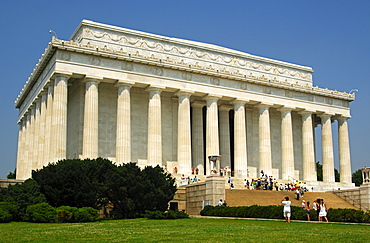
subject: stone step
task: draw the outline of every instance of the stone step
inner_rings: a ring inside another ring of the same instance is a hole
[[[225,199],[229,206],[247,206],[258,205],[262,206],[275,205],[281,205],[282,198],[288,196],[292,202],[292,206],[301,206],[302,200],[308,201],[312,204],[313,201],[319,198],[324,200],[328,208],[344,208],[359,209],[343,199],[336,195],[330,192],[306,192],[300,200],[295,200],[295,193],[292,191],[270,191],[258,190],[236,189],[231,190],[226,188],[225,193]]]

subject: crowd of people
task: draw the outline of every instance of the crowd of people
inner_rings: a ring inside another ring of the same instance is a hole
[[[316,216],[319,222],[321,222],[325,219],[326,222],[328,222],[327,213],[327,209],[328,211],[326,204],[323,199],[318,199],[313,202],[312,206],[312,210],[316,211]],[[288,197],[284,197],[282,200],[282,204],[284,205],[283,210],[283,214],[285,219],[287,223],[290,223],[291,211],[291,202]],[[311,221],[311,207],[310,202],[305,202],[305,200],[302,200],[302,208],[306,211],[307,221]]]

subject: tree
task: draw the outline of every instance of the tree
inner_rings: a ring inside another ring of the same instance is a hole
[[[49,204],[55,207],[63,206],[80,207],[91,207],[99,209],[109,203],[113,204],[115,218],[130,218],[139,217],[147,210],[166,210],[168,202],[172,199],[176,190],[175,181],[170,174],[165,173],[159,166],[153,168],[149,166],[142,170],[135,163],[129,163],[118,166],[106,159],[99,158],[94,160],[87,159],[83,160],[64,160],[51,164],[37,171],[33,171],[32,176],[39,184],[42,191],[45,195]]]
[[[26,213],[26,208],[31,205],[46,202],[46,198],[41,192],[39,185],[32,179],[27,179],[23,184],[10,185],[6,188],[0,188],[0,202],[10,202],[15,204],[19,208],[17,219],[23,220],[27,220]]]
[[[316,163],[317,179],[317,181],[323,181],[323,171],[322,166],[318,160]],[[335,182],[340,182],[340,175],[339,171],[335,168],[334,167]]]
[[[7,174],[7,179],[16,179],[16,168],[13,173],[11,172],[9,172],[8,176]]]
[[[362,173],[362,169],[359,169],[353,173],[352,176],[352,183],[355,183],[355,186],[360,186],[363,182]]]
[[[116,166],[110,161],[106,159],[99,158],[94,160],[87,159],[83,160],[78,159],[62,160],[48,165],[39,170],[32,172],[32,177],[40,186],[42,192],[44,193],[49,204],[54,207],[66,206],[77,207],[92,207],[98,209],[104,204],[106,185],[106,176],[110,170],[115,170]]]

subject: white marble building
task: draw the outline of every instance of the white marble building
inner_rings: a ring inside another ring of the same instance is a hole
[[[349,103],[355,99],[353,94],[315,87],[312,81],[312,68],[266,58],[214,45],[157,35],[89,21],[84,19],[68,41],[52,39],[15,102],[15,107],[19,109],[19,133],[17,167],[17,179],[30,178],[32,169],[37,169],[51,162],[67,158],[90,158],[103,157],[119,163],[136,162],[140,165],[162,165],[172,172],[172,168],[177,167],[179,173],[190,174],[192,168],[198,167],[205,174],[209,173],[206,156],[213,154],[222,154],[221,167],[231,167],[237,177],[256,177],[261,169],[277,178],[289,180],[297,179],[316,184],[314,126],[320,126],[322,130],[322,157],[324,180],[323,185],[347,188],[352,187],[350,152],[347,121],[350,116]],[[339,142],[340,183],[334,183],[334,155],[332,129],[332,123],[337,123]]]

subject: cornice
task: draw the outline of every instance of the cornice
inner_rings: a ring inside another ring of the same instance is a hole
[[[89,42],[85,45],[77,43],[71,40],[69,41],[60,40],[53,37],[51,42],[50,42],[42,55],[15,102],[15,107],[19,108],[22,102],[27,95],[47,64],[57,49],[102,57],[128,61],[179,70],[211,76],[233,80],[241,81],[249,83],[273,87],[282,89],[311,94],[351,101],[355,100],[355,95],[326,88],[313,87],[309,85],[302,85],[298,83],[294,84],[277,80],[276,78],[272,79],[268,79],[264,75],[260,76],[256,76],[252,74],[247,75],[243,74],[238,70],[234,71],[231,68],[229,69],[224,68],[219,70],[206,65],[201,65],[199,64],[193,65],[187,62],[185,62],[183,58],[180,62],[174,59],[168,57],[165,59],[160,58],[153,55],[146,56],[139,52],[133,53],[126,52],[121,49],[117,51],[109,49],[107,46],[101,47],[92,46]],[[152,34],[145,33],[145,34],[152,35]]]

